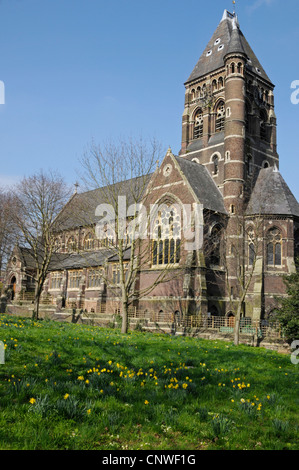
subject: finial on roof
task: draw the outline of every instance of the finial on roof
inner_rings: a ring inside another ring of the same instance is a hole
[[[222,21],[226,19],[227,19],[228,15],[227,14],[228,12],[225,8],[221,21]]]
[[[278,168],[276,163],[275,162],[273,172],[279,172]]]
[[[77,193],[79,185],[79,183],[77,182],[75,183],[74,184],[75,187],[74,194],[78,194]]]
[[[236,15],[235,16],[235,11],[234,13],[230,13],[229,11],[225,9],[222,17],[221,22],[227,19],[228,19],[232,20]]]

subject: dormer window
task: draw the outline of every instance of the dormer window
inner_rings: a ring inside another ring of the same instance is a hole
[[[219,44],[218,51],[221,51],[224,47],[224,46],[222,43],[220,46]]]
[[[211,55],[212,54],[212,50],[209,50],[206,55],[207,57]]]
[[[217,38],[214,43],[214,45],[216,45],[220,44],[221,40],[220,38]]]

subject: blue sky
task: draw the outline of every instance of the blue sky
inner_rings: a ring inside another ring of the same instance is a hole
[[[167,151],[169,145],[176,154],[180,151],[182,113],[184,104],[184,84],[221,19],[224,9],[232,10],[232,0],[216,0],[212,2],[196,0],[90,0],[0,0],[0,79],[5,85],[5,104],[0,106],[0,185],[9,184],[25,175],[30,175],[42,168],[56,170],[71,184],[76,181],[80,158],[92,140],[99,143],[115,137],[141,134],[146,138],[156,137]],[[299,201],[298,169],[299,148],[298,139],[299,106],[291,103],[291,83],[299,78],[298,50],[299,38],[298,16],[299,12],[299,0],[237,0],[237,11],[242,31],[271,79],[276,84],[275,93],[276,114],[278,121],[278,151],[280,155],[280,171]]]

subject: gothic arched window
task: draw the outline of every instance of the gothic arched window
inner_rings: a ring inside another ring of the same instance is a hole
[[[154,223],[153,230],[152,253],[152,265],[163,265],[180,263],[180,244],[181,218],[176,207],[164,205],[158,213]]]
[[[281,233],[277,228],[273,228],[268,231],[267,238],[267,265],[270,266],[281,266],[282,262],[282,240]]]
[[[224,130],[225,114],[225,105],[223,101],[220,101],[218,105],[217,104],[216,112],[215,131],[216,132],[220,132]]]
[[[246,160],[246,168],[247,176],[251,176],[253,172],[253,159],[251,155],[247,155]]]
[[[85,250],[89,250],[94,249],[95,245],[95,243],[94,236],[89,232],[86,236],[84,240],[84,248]]]
[[[261,110],[260,113],[260,136],[262,140],[267,140],[267,122],[268,118],[267,113],[265,110]]]
[[[221,248],[222,232],[222,228],[221,226],[217,224],[212,228],[210,238],[211,248],[210,263],[214,265],[220,265],[221,261]]]
[[[218,170],[219,160],[218,155],[214,155],[212,159],[213,165],[213,171],[214,175],[217,175],[218,174]]]
[[[201,138],[203,135],[203,116],[201,108],[200,110],[198,110],[195,116],[194,123],[194,130],[193,137],[194,139]]]
[[[250,243],[248,247],[248,264],[249,266],[253,266],[255,258],[255,247],[254,243]]]
[[[68,239],[67,244],[67,251],[70,252],[75,252],[77,248],[77,245],[76,240],[74,236],[72,236]]]

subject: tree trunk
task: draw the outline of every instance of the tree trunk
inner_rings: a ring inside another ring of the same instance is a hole
[[[243,300],[241,303],[241,300],[238,306],[237,313],[235,318],[234,331],[234,344],[237,345],[239,344],[240,324],[240,319],[242,310]]]
[[[240,318],[236,317],[238,318],[235,318],[234,333],[234,344],[237,345],[239,344],[239,336],[240,322]]]
[[[39,310],[40,296],[37,297],[35,294],[34,304],[34,308],[32,314],[32,320],[38,320],[39,318]]]
[[[122,303],[122,324],[121,333],[127,333],[128,325],[128,305],[126,301]]]
[[[35,320],[39,320],[39,312],[40,298],[42,289],[42,285],[38,285],[40,284],[38,282],[35,288],[34,306],[32,314],[32,319]]]

